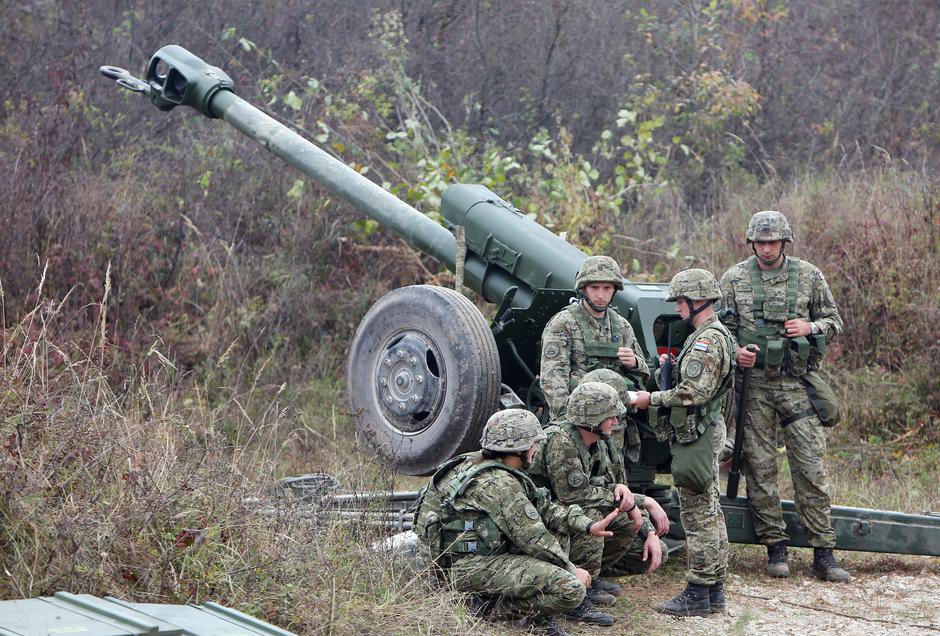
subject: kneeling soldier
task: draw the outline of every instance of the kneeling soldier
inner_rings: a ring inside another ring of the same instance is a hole
[[[431,547],[432,555],[445,570],[456,589],[473,594],[477,610],[505,618],[523,620],[547,634],[565,635],[554,619],[557,615],[580,609],[592,579],[585,570],[577,568],[568,558],[567,536],[585,534],[598,537],[610,536],[607,526],[616,516],[616,511],[601,520],[592,520],[577,506],[562,506],[551,502],[548,493],[535,485],[522,469],[529,465],[538,445],[546,437],[538,420],[530,411],[510,409],[495,413],[485,425],[481,441],[482,451],[455,458],[444,464],[432,478],[418,512],[416,532]],[[424,510],[434,498],[427,495],[439,492],[439,513]],[[561,543],[550,529],[562,537]]]

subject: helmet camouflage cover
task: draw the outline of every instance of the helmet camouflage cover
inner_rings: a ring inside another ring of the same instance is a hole
[[[617,263],[612,257],[606,256],[591,256],[584,261],[579,269],[575,281],[575,289],[579,290],[590,283],[596,283],[607,282],[611,283],[619,290],[623,290],[623,278],[621,270]]]
[[[750,220],[748,225],[746,237],[747,242],[764,241],[793,241],[792,231],[786,218],[780,211],[761,211],[754,214]]]
[[[586,373],[581,379],[580,384],[591,382],[601,383],[606,384],[614,389],[617,393],[622,403],[626,405],[630,403],[629,392],[632,388],[632,386],[625,377],[615,371],[605,368],[600,368]],[[618,419],[618,424],[614,426],[613,430],[618,430],[622,428]]]
[[[672,279],[669,286],[667,301],[672,302],[680,298],[687,298],[691,300],[716,300],[721,298],[721,293],[717,279],[711,272],[701,269],[688,269],[677,273]]]
[[[566,413],[568,419],[577,426],[589,428],[593,430],[597,429],[603,421],[611,417],[620,417],[626,413],[626,409],[620,398],[618,391],[606,383],[598,382],[581,382],[572,392],[568,399]]]
[[[517,452],[526,451],[538,442],[544,440],[546,436],[537,417],[529,411],[522,409],[506,409],[493,414],[485,424],[480,442],[481,448],[493,451],[510,452]]]

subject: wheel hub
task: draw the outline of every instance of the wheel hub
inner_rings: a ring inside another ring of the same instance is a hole
[[[391,341],[383,352],[376,370],[376,389],[379,400],[387,418],[393,422],[397,428],[407,433],[414,433],[426,429],[435,419],[429,416],[440,406],[441,397],[440,384],[440,354],[419,334],[409,333],[403,337]]]

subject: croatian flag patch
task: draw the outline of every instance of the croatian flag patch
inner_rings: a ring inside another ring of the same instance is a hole
[[[707,351],[710,341],[705,339],[699,339],[701,340],[696,340],[693,346],[693,349],[701,351]]]

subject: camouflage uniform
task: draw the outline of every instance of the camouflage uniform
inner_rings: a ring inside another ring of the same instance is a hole
[[[626,483],[622,452],[612,440],[600,440],[587,447],[574,421],[562,420],[552,424],[545,431],[548,439],[539,449],[528,471],[536,484],[548,487],[555,499],[564,504],[576,504],[593,520],[600,520],[620,504],[614,499],[613,486],[618,483]],[[569,554],[573,563],[586,570],[594,577],[604,572],[642,572],[645,568],[642,558],[644,537],[655,529],[647,515],[639,533],[635,532],[633,522],[626,514],[620,514],[607,527],[615,536],[607,538],[584,535],[572,536]],[[587,382],[581,384],[572,395],[571,400],[583,393],[590,394],[605,389],[616,397],[616,391],[605,384]],[[645,503],[645,496],[637,494],[635,498],[636,505],[642,509]]]
[[[457,527],[462,531],[445,546],[444,564],[456,589],[499,600],[494,612],[508,618],[550,616],[574,609],[584,600],[586,591],[568,557],[566,535],[585,533],[592,521],[578,506],[561,506],[551,502],[546,490],[537,487],[528,476],[497,460],[486,460],[475,453],[440,478],[449,506],[441,525],[444,529]],[[484,449],[505,452],[524,452],[546,437],[535,415],[520,409],[511,409],[494,414],[485,427],[481,444]],[[563,538],[561,544],[550,529]]]
[[[805,361],[791,347],[784,347],[782,363],[770,365],[762,354],[751,372],[749,397],[746,406],[742,470],[746,479],[748,501],[756,533],[761,543],[769,545],[787,541],[778,488],[777,450],[778,423],[782,429],[794,488],[796,504],[810,545],[819,548],[835,547],[835,534],[831,525],[829,488],[823,462],[827,439],[799,377],[808,370],[819,370],[821,359],[819,348],[813,347]],[[783,323],[790,318],[800,318],[810,322],[827,343],[843,331],[843,323],[828,284],[819,269],[810,263],[786,255],[779,269],[767,271],[758,269],[756,256],[730,267],[721,279],[722,299],[722,320],[737,338],[739,346],[750,342],[761,327],[766,331],[777,329],[780,335],[770,338],[790,344],[783,336]],[[755,284],[758,279],[763,290],[763,326],[756,315]],[[755,219],[763,219],[779,237],[781,229],[770,224],[783,215],[762,212],[754,215]],[[762,227],[749,228],[748,240],[761,240]],[[788,286],[793,284],[795,278],[795,307],[788,307]],[[790,228],[783,218],[784,240],[791,240]],[[766,345],[761,347],[761,354],[770,353]]]
[[[585,373],[598,368],[612,369],[634,382],[635,387],[641,387],[650,375],[644,354],[629,323],[610,306],[602,318],[596,318],[583,306],[584,302],[577,302],[558,312],[546,325],[542,333],[540,371],[540,387],[549,406],[551,420],[562,419],[567,399]],[[587,259],[579,272],[575,286],[579,292],[586,285],[593,282],[612,282],[619,291],[623,289],[622,277],[615,261],[609,257],[601,256]],[[616,355],[618,347],[629,347],[635,352],[637,367],[630,369],[626,368]]]

